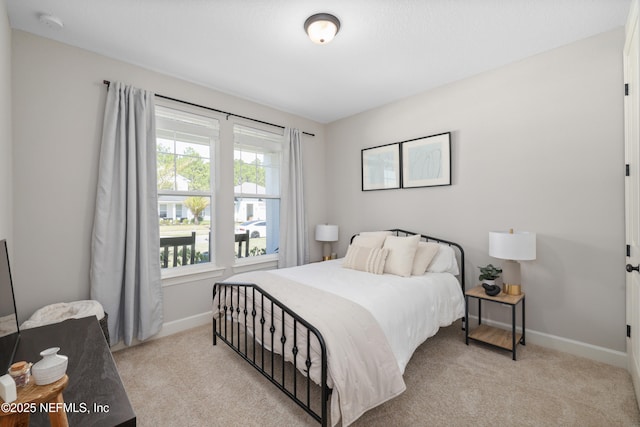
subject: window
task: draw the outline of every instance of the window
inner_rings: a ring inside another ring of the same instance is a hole
[[[163,203],[160,203],[159,206],[159,217],[162,219],[166,219],[167,217],[167,204]]]
[[[278,134],[236,124],[234,128],[234,209],[236,242],[235,251],[237,257],[251,257],[276,254],[279,248],[280,208],[280,173],[281,155],[283,136]]]
[[[182,209],[183,205],[181,204],[176,204],[176,208],[175,206],[176,212],[176,219],[183,219],[183,213]]]
[[[215,208],[213,174],[213,155],[219,136],[219,121],[212,118],[162,106],[156,106],[157,178],[159,203],[158,208],[160,228],[161,246],[160,250],[161,266],[166,269],[192,264],[212,262],[212,235],[211,226]]]

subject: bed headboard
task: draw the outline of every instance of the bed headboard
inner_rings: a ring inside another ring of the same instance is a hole
[[[428,241],[435,242],[448,245],[456,249],[458,253],[457,255],[458,257],[460,273],[458,277],[464,294],[465,290],[465,264],[464,251],[461,245],[450,241],[439,238],[426,235],[420,233],[414,232],[398,229],[386,230],[393,232],[397,236],[421,235],[421,241]],[[356,234],[351,237],[350,242],[351,244],[353,241],[353,239],[359,234]]]

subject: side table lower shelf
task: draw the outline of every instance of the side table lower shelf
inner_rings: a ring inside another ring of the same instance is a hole
[[[465,341],[468,346],[470,340],[484,343],[512,352],[512,360],[516,361],[516,348],[518,344],[525,345],[525,297],[524,293],[516,296],[501,293],[495,296],[490,296],[486,294],[482,286],[477,286],[465,292],[465,319],[467,320],[465,326]],[[511,330],[502,329],[486,325],[482,323],[482,301],[498,303],[504,305],[510,306],[511,310]],[[475,298],[478,302],[478,324],[473,330],[469,324],[469,298]],[[521,305],[522,316],[521,321],[521,333],[516,333],[516,306]]]
[[[512,332],[507,330],[482,324],[469,332],[468,339],[493,345],[512,352],[513,348]],[[516,333],[516,343],[520,343],[523,344],[522,339],[522,333]]]

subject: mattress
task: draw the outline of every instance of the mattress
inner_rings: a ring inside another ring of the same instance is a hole
[[[464,297],[459,281],[451,273],[429,273],[419,276],[402,277],[390,274],[378,275],[342,267],[342,259],[338,259],[271,271],[273,274],[338,295],[360,305],[369,311],[379,324],[388,341],[402,373],[417,347],[430,337],[436,334],[440,327],[448,326],[458,319],[464,316]]]

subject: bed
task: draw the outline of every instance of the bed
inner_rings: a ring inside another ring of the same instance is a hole
[[[368,410],[402,393],[406,387],[402,377],[405,368],[416,348],[443,326],[447,326],[464,316],[464,253],[461,245],[441,239],[402,230],[358,234],[353,237],[345,258],[283,269],[239,274],[213,286],[213,345],[221,339],[322,425],[350,424]]]

